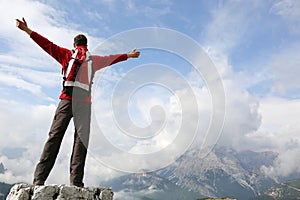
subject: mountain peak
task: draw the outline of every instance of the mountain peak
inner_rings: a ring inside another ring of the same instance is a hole
[[[274,183],[274,181],[267,177],[261,172],[260,167],[263,165],[271,165],[275,159],[277,154],[270,152],[267,153],[261,152],[243,151],[239,152],[232,148],[215,146],[204,158],[201,153],[201,149],[194,148],[189,150],[171,165],[157,172],[160,176],[164,177],[177,185],[181,186],[183,188],[188,189],[196,193],[212,197],[229,196],[236,197],[240,199],[256,196],[263,187]]]
[[[3,163],[0,163],[0,175],[2,172],[2,175],[5,171],[5,169]]]

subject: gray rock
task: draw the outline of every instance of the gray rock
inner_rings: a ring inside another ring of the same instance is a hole
[[[94,199],[94,191],[89,188],[82,188],[71,186],[61,186],[60,189],[59,195],[57,199],[59,200],[63,200],[80,199]]]
[[[59,193],[59,187],[56,185],[48,185],[44,186],[35,186],[33,191],[32,200],[37,200],[41,199],[46,200],[51,200],[56,199]]]
[[[6,199],[9,200],[29,200],[30,198],[31,189],[30,185],[26,184],[17,184],[15,185],[11,188],[10,192],[7,197]]]
[[[111,189],[105,189],[101,191],[100,195],[100,199],[103,200],[109,200],[113,199],[113,193]]]
[[[76,199],[87,200],[113,200],[113,192],[111,188],[98,188],[88,187],[82,188],[74,186],[56,185],[34,186],[26,184],[17,184],[12,187],[9,194],[5,200],[72,200]]]

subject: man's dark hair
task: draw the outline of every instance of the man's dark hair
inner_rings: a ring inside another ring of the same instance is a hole
[[[76,46],[87,46],[87,39],[85,35],[81,34],[77,35],[74,39],[74,42]]]

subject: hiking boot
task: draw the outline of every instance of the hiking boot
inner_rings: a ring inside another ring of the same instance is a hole
[[[42,181],[35,181],[34,184],[34,186],[43,186],[44,184],[44,182]]]
[[[69,185],[79,187],[81,188],[84,188],[84,184],[82,183],[72,183]]]

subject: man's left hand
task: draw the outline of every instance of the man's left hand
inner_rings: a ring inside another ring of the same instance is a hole
[[[136,48],[134,49],[129,53],[127,54],[128,58],[138,58],[140,54],[140,52],[136,51]]]

